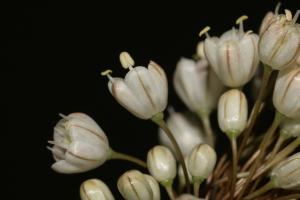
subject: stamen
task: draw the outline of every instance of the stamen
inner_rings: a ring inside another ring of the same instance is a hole
[[[107,76],[110,81],[113,82],[113,78],[110,74],[112,73],[112,70],[108,69],[109,70],[106,70],[102,72],[101,73],[102,76]]]
[[[45,147],[52,152],[54,152],[54,149],[48,146]]]
[[[287,20],[290,21],[292,20],[292,14],[290,10],[286,9],[285,10],[285,15]]]
[[[248,16],[244,15],[240,17],[236,20],[236,24],[239,25],[239,29],[240,33],[244,33],[244,29],[243,22],[244,20],[248,19]]]
[[[253,31],[251,30],[249,30],[244,34],[248,35],[253,33]]]
[[[204,42],[199,42],[197,46],[196,53],[197,51],[197,56],[200,58],[205,58],[204,49]]]
[[[279,14],[279,10],[281,6],[281,2],[278,2],[275,8],[275,12],[274,10],[275,15],[278,15]]]
[[[61,113],[59,113],[59,116],[66,120],[70,120],[70,117],[67,116]]]
[[[297,10],[292,20],[292,23],[295,24],[296,23],[298,19],[300,14],[300,10]]]
[[[123,68],[128,69],[128,67],[131,71],[133,68],[131,67],[133,67],[135,63],[133,59],[130,55],[129,53],[124,51],[125,52],[121,52],[119,56],[120,61]]]
[[[199,34],[199,38],[200,37],[205,34],[208,39],[210,37],[208,33],[208,32],[211,28],[208,26],[207,26],[201,30]]]
[[[67,149],[69,147],[65,145],[64,144],[53,141],[48,141],[48,143],[59,147],[63,149]]]

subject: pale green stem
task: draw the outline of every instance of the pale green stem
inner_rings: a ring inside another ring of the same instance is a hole
[[[236,181],[237,177],[237,169],[238,165],[237,154],[237,148],[236,137],[230,137],[232,153],[232,169],[231,186],[230,195],[230,199],[233,199],[234,194],[235,190]]]
[[[200,190],[200,186],[203,181],[204,180],[198,180],[193,183],[194,195],[197,197],[199,197],[200,193],[199,195]]]
[[[147,168],[147,166],[146,162],[143,161],[133,156],[126,154],[118,152],[115,151],[111,149],[111,151],[109,159],[113,159],[124,160],[129,161],[138,165],[142,167]]]
[[[176,198],[172,187],[172,183],[171,185],[168,185],[164,186],[165,189],[170,199],[171,200],[175,200],[175,198]]]
[[[268,145],[268,142],[271,138],[277,128],[280,124],[283,119],[284,119],[284,115],[283,115],[277,111],[276,112],[276,113],[272,124],[264,135],[264,136],[261,143],[260,144],[259,149],[259,153],[257,158],[254,163],[251,167],[249,171],[250,171],[245,183],[242,187],[242,189],[238,196],[237,200],[240,200],[244,194],[249,184],[252,180],[252,178],[262,159],[265,154],[265,151]]]
[[[242,199],[247,200],[253,199],[267,192],[275,187],[275,185],[273,181],[271,179],[269,182],[253,193],[252,193],[244,198]]]
[[[280,149],[283,143],[283,142],[288,138],[280,134],[279,137],[276,142],[275,146],[270,154],[269,159],[272,160],[273,158]]]
[[[250,115],[248,126],[244,133],[243,134],[243,138],[240,145],[238,153],[238,158],[240,157],[243,150],[252,131],[259,113],[260,108],[265,97],[266,91],[267,93],[268,83],[269,81],[273,70],[272,69],[272,68],[266,65],[264,65],[264,69],[262,81],[257,99],[256,100]]]
[[[209,143],[209,145],[210,143],[213,147],[215,143],[215,140],[211,125],[209,117],[209,114],[203,114],[205,115],[198,114],[198,115],[202,122],[203,126],[204,129]]]
[[[190,193],[190,183],[187,168],[186,164],[185,164],[183,155],[178,144],[171,131],[167,126],[163,118],[163,113],[158,113],[158,114],[151,118],[151,120],[159,126],[167,136],[170,140],[174,148],[180,163],[182,166],[186,184],[187,192]]]

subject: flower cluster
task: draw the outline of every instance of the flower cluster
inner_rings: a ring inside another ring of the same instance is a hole
[[[114,150],[110,145],[105,133],[93,119],[84,113],[72,113],[61,118],[54,128],[54,140],[48,142],[54,146],[48,147],[56,162],[51,166],[56,172],[69,174],[80,173],[95,169],[111,159],[127,160],[145,168],[144,171],[134,170],[127,171],[117,180],[117,188],[125,200],[161,200],[162,187],[171,200],[197,200],[204,198],[208,200],[293,199],[300,199],[300,152],[296,151],[300,144],[300,26],[297,22],[300,10],[293,15],[288,9],[283,14],[279,14],[279,4],[273,12],[267,13],[261,24],[259,34],[244,30],[244,22],[248,17],[243,15],[235,21],[239,28],[232,28],[218,37],[209,35],[210,27],[206,27],[199,33],[200,37],[206,34],[206,38],[197,45],[196,54],[193,59],[182,58],[178,61],[173,78],[173,84],[176,92],[189,111],[181,113],[170,107],[168,117],[165,121],[164,112],[168,103],[168,87],[167,78],[163,68],[153,61],[149,62],[148,67],[136,66],[133,58],[126,52],[122,52],[119,57],[122,67],[129,70],[124,78],[114,77],[110,68],[101,74],[108,77],[108,90],[118,103],[138,118],[151,121],[158,125],[158,137],[161,144],[149,149],[146,161]],[[82,200],[115,200],[114,196],[104,182],[98,179],[88,179],[81,184],[80,195]],[[262,112],[269,111],[274,107],[275,116],[268,129],[255,129]],[[228,148],[217,154],[215,148],[219,142],[216,132],[222,131],[229,139]],[[252,106],[248,93],[242,88],[252,80],[259,88]],[[211,122],[212,114],[216,110],[219,129]],[[256,75],[260,68],[263,72],[262,78]],[[272,81],[273,76],[277,81]],[[272,94],[272,99],[267,100]]]

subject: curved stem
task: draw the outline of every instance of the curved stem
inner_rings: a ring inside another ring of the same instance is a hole
[[[177,142],[169,128],[167,126],[163,118],[163,114],[161,113],[156,114],[154,117],[150,119],[159,126],[167,136],[170,140],[175,150],[180,163],[182,166],[185,179],[187,190],[188,193],[190,193],[190,183],[187,168],[186,164],[185,164],[183,155]]]
[[[245,197],[244,200],[248,200],[253,199],[261,195],[274,188],[274,183],[272,180],[270,181],[266,184],[263,186],[258,190],[251,194]]]
[[[207,115],[203,115],[199,114],[198,115],[202,122],[203,126],[204,129],[208,139],[208,141],[213,147],[215,143],[215,140],[211,125],[209,117],[209,115],[205,114]]]
[[[138,165],[142,167],[147,168],[147,166],[146,162],[143,161],[133,156],[126,154],[118,152],[115,151],[111,149],[111,154],[109,159],[113,159],[124,160],[129,161]]]
[[[259,111],[266,93],[268,84],[269,81],[273,70],[272,69],[272,68],[266,65],[264,65],[264,69],[262,81],[258,96],[253,107],[249,120],[248,126],[246,130],[243,134],[243,138],[240,145],[238,153],[238,158],[239,158],[247,142],[247,140],[250,135],[255,124],[257,118],[259,114]]]
[[[272,124],[264,135],[264,137],[261,142],[259,148],[259,154],[253,165],[251,166],[249,175],[246,180],[245,184],[244,184],[240,193],[237,199],[240,200],[245,192],[249,184],[252,180],[252,178],[258,166],[262,159],[265,154],[265,151],[269,143],[268,142],[271,138],[277,128],[280,124],[283,119],[284,119],[284,115],[283,115],[277,111],[276,112],[276,113]]]
[[[231,186],[230,195],[230,199],[233,199],[234,195],[236,182],[237,176],[237,150],[236,137],[231,137],[230,139],[231,143],[232,155],[232,169]]]

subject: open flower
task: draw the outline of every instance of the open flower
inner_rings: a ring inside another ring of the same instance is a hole
[[[107,137],[103,131],[94,120],[87,115],[83,113],[72,113],[67,116],[63,116],[63,118],[56,125],[54,129],[54,141],[49,141],[50,144],[54,144],[52,148],[48,147],[52,152],[56,162],[52,166],[53,170],[62,173],[70,174],[71,173],[78,173],[88,171],[97,167],[104,163],[107,159],[109,154],[109,145]]]
[[[108,86],[110,92],[120,104],[133,114],[138,117],[142,119],[150,119],[155,115],[161,112],[166,108],[167,102],[168,91],[167,80],[165,73],[159,65],[152,61],[151,60],[147,68],[142,66],[138,66],[133,68],[134,63],[132,59],[127,52],[123,52],[120,56],[121,62],[124,68],[129,68],[129,72],[126,74],[125,78],[119,78],[113,77],[109,74],[110,70],[103,72],[102,75],[106,75],[109,79]]]
[[[299,10],[295,15],[293,19],[290,11],[286,10],[286,14],[277,16],[267,26],[261,34],[258,45],[259,56],[262,62],[266,64],[272,68],[276,70],[281,70],[285,68],[294,64],[300,52],[300,25],[296,23],[296,21],[300,13]]]
[[[245,33],[243,27],[243,21],[247,17],[243,16],[236,21],[240,26],[239,30],[233,29],[226,32],[219,38],[217,37],[210,37],[207,33],[207,37],[204,43],[204,49],[206,57],[212,67],[219,78],[226,86],[231,87],[240,87],[246,84],[253,76],[257,68],[259,62],[258,57],[257,46],[258,40],[258,36],[250,31]]]
[[[281,3],[279,2],[276,7],[274,12],[269,11],[265,16],[262,21],[259,29],[259,34],[260,34],[265,31],[266,28],[278,17],[278,13],[281,5]]]
[[[198,61],[193,61],[195,60],[185,58],[181,58],[177,64],[175,72],[173,81],[176,92],[181,99],[190,110],[196,113],[201,114],[210,114],[212,110],[216,107],[218,97],[220,96],[223,90],[223,85],[209,65],[206,59],[202,59]]]

